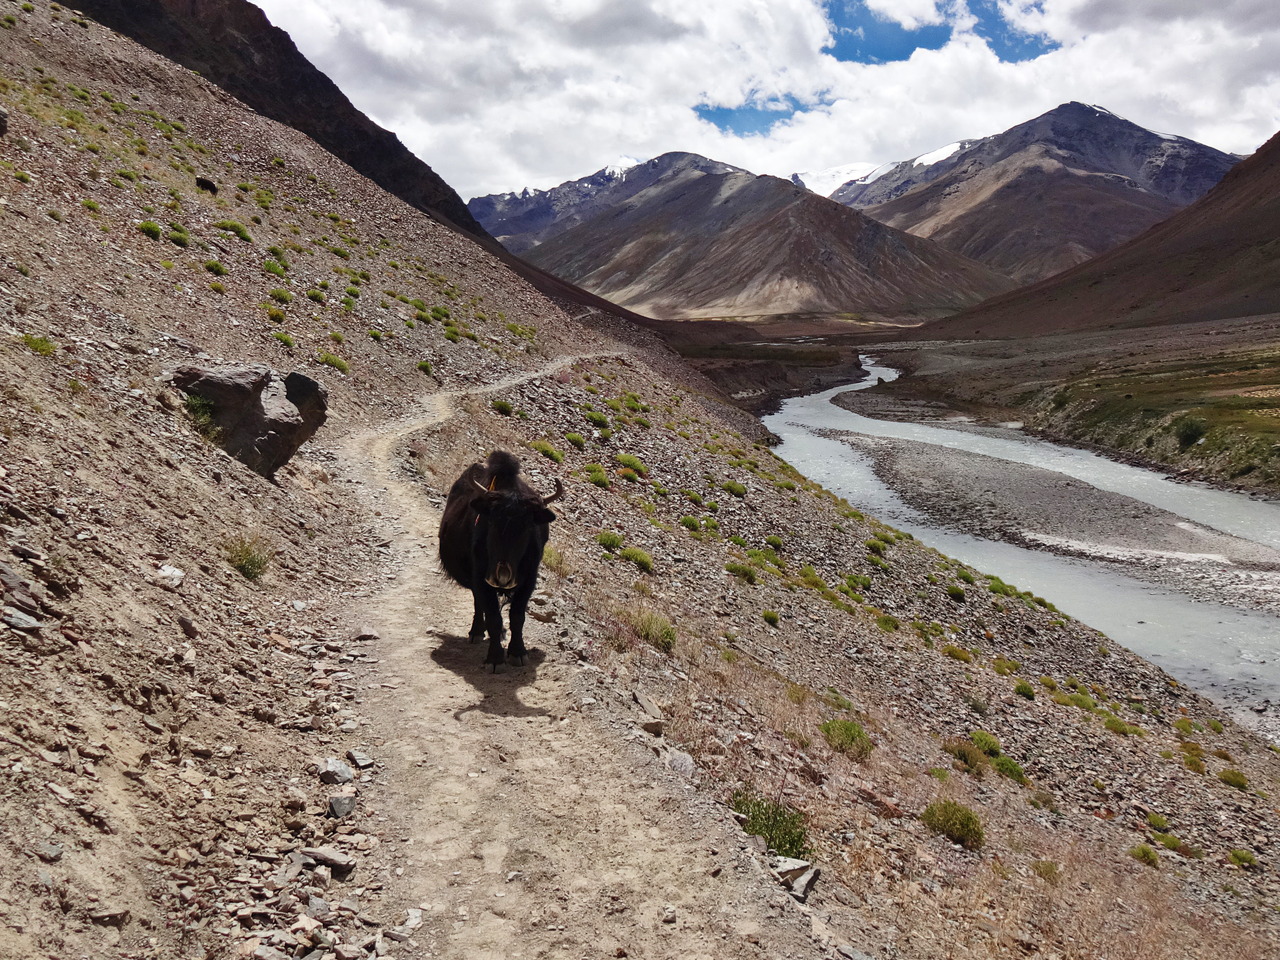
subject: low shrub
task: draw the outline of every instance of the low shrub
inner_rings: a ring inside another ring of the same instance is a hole
[[[422,360],[417,363],[416,368],[421,372],[427,375],[432,375],[432,366],[430,362],[426,360]]]
[[[1129,723],[1119,717],[1112,715],[1106,716],[1105,725],[1106,729],[1123,736],[1142,735],[1146,732],[1141,726]]]
[[[615,531],[605,530],[596,535],[596,542],[607,551],[612,552],[621,547],[624,541],[624,535]]]
[[[514,409],[513,405],[508,401],[500,399],[495,399],[491,401],[491,407],[494,411],[503,416],[510,416]]]
[[[964,603],[966,599],[966,595],[963,588],[956,584],[950,584],[946,589],[947,595],[954,601],[958,603]]]
[[[980,779],[985,775],[985,771],[990,762],[985,753],[969,740],[961,738],[951,738],[943,743],[943,749],[955,758],[955,768],[963,772],[968,773]]]
[[[1203,418],[1184,416],[1173,423],[1173,433],[1181,448],[1185,450],[1199,441],[1208,433],[1208,423]]]
[[[970,732],[970,740],[985,754],[990,757],[995,757],[1000,755],[1002,751],[1000,742],[995,736],[985,731],[979,729]]]
[[[213,225],[216,229],[233,234],[243,241],[248,242],[252,242],[252,238],[243,225],[235,221],[229,220],[222,220]]]
[[[1001,676],[1013,675],[1021,666],[1019,662],[1007,659],[998,655],[993,662],[993,668],[996,673]]]
[[[984,841],[984,833],[979,815],[970,808],[951,800],[942,800],[930,804],[921,815],[920,819],[925,826],[968,849],[979,849]]]
[[[676,629],[667,618],[651,610],[628,608],[618,611],[618,615],[635,633],[638,638],[665,653],[670,653],[674,650],[677,637]]]
[[[564,454],[547,441],[537,440],[530,444],[531,448],[556,463],[561,463],[564,458]]]
[[[20,338],[22,343],[30,350],[40,356],[46,357],[51,356],[55,353],[57,348],[55,342],[48,337],[30,334],[23,334]]]
[[[295,346],[294,338],[284,331],[273,331],[272,336],[287,347],[291,348]]]
[[[319,362],[345,374],[349,372],[349,364],[342,358],[330,353],[322,352],[319,356]]]
[[[730,808],[744,817],[743,828],[747,834],[761,837],[770,849],[782,856],[801,859],[812,856],[812,851],[808,845],[804,814],[781,803],[776,803],[759,796],[750,790],[742,789],[734,792],[730,800]]]
[[[1154,868],[1158,868],[1159,862],[1159,856],[1155,849],[1148,844],[1143,843],[1130,848],[1128,852],[1130,856],[1139,862],[1147,866]]]
[[[654,567],[654,562],[651,556],[645,551],[637,547],[626,547],[619,551],[618,555],[621,559],[629,561],[635,564],[638,569],[645,573],[651,573]]]
[[[571,445],[580,450],[585,447],[585,438],[580,434],[575,432],[565,433],[565,440]]]
[[[969,650],[954,645],[947,644],[940,651],[946,656],[964,663],[973,663],[973,655]]]
[[[1061,880],[1061,868],[1059,864],[1053,861],[1043,860],[1038,860],[1031,863],[1030,868],[1035,875],[1046,882],[1052,885],[1057,885]]]
[[[721,488],[732,495],[739,498],[745,497],[747,490],[746,486],[736,481],[727,481],[721,485]]]
[[[1243,868],[1249,869],[1257,866],[1257,858],[1252,852],[1246,849],[1232,849],[1229,854],[1230,861],[1234,864]]]
[[[1218,779],[1228,785],[1242,791],[1246,790],[1248,786],[1248,781],[1246,776],[1240,771],[1236,769],[1226,769],[1218,773]]]
[[[631,454],[625,453],[618,453],[614,458],[616,463],[625,470],[628,469],[640,476],[645,476],[648,472],[647,466],[637,457]]]
[[[271,544],[259,535],[235,537],[225,542],[223,546],[225,556],[231,566],[251,581],[258,581],[266,570],[275,552]]]
[[[777,627],[780,621],[780,616],[776,611],[770,610],[763,610],[760,617],[769,625],[773,627]]]
[[[876,618],[876,622],[880,629],[887,633],[893,632],[899,629],[900,625],[900,621],[892,615],[888,614],[881,614]]]
[[[843,719],[832,719],[821,724],[819,728],[830,746],[836,751],[847,755],[859,762],[865,760],[872,753],[873,745],[869,736],[861,725],[851,720]]]
[[[993,758],[992,763],[993,767],[1002,775],[1022,785],[1026,785],[1029,781],[1025,773],[1019,764],[1008,756],[1001,755]]]
[[[1014,687],[1014,691],[1016,695],[1021,696],[1028,700],[1035,700],[1035,691],[1033,686],[1026,680],[1019,680]]]

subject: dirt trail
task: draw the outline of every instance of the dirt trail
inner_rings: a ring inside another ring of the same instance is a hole
[[[809,919],[757,867],[724,811],[659,762],[640,736],[630,740],[577,710],[587,696],[622,699],[600,672],[553,648],[557,627],[529,620],[530,664],[490,675],[482,666],[484,650],[464,637],[471,615],[471,596],[448,581],[438,567],[436,532],[440,516],[400,471],[396,452],[410,436],[450,417],[453,401],[469,392],[482,394],[554,372],[579,358],[563,358],[538,371],[498,384],[431,396],[417,417],[351,437],[341,447],[346,465],[387,520],[392,551],[407,562],[396,580],[370,604],[366,619],[380,634],[379,664],[362,707],[383,743],[378,752],[390,786],[379,793],[396,862],[404,867],[392,899],[423,912],[423,925],[413,937],[422,956],[479,958],[554,957],[814,957],[828,954],[811,939]],[[599,691],[581,691],[598,679]]]

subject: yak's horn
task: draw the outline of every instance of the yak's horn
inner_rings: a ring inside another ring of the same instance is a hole
[[[555,501],[563,498],[564,494],[564,488],[561,480],[557,478],[555,481],[555,492],[549,496],[543,499],[543,505],[545,506]]]

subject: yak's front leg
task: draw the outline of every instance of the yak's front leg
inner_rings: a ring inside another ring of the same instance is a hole
[[[521,666],[525,666],[527,653],[523,638],[523,630],[527,609],[533,589],[531,582],[526,590],[523,586],[511,596],[508,615],[510,624],[511,639],[507,651],[507,660]]]
[[[483,626],[489,637],[489,648],[485,663],[492,666],[495,672],[498,665],[504,662],[503,642],[506,634],[503,628],[498,593],[487,584],[475,588],[473,592],[475,603],[475,621],[473,625],[473,632],[478,622],[483,621]]]

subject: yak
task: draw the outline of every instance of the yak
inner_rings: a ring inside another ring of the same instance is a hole
[[[535,587],[542,555],[549,535],[548,526],[557,516],[547,505],[564,496],[563,485],[557,478],[553,495],[542,497],[518,476],[521,461],[512,454],[501,450],[492,452],[485,463],[474,463],[451,485],[438,531],[441,564],[449,577],[473,593],[474,613],[468,637],[473,643],[487,632],[490,644],[485,662],[495,670],[504,662],[503,642],[505,638],[500,608],[500,598],[509,598],[510,641],[504,658],[523,666],[527,654],[522,635],[528,604]]]

